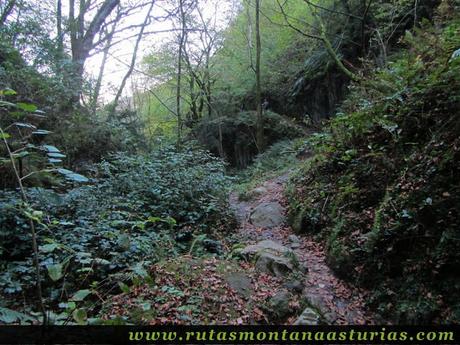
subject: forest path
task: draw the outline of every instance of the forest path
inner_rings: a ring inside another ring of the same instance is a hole
[[[297,236],[295,246],[292,245],[293,230],[287,225],[270,228],[257,227],[251,224],[250,217],[253,211],[259,204],[277,202],[282,206],[282,212],[286,215],[287,201],[284,195],[284,190],[288,177],[287,173],[267,181],[256,189],[250,201],[240,201],[236,192],[230,195],[230,204],[237,217],[239,224],[238,230],[243,242],[255,243],[264,240],[271,240],[292,248],[295,253],[301,266],[307,268],[308,272],[304,279],[302,297],[315,309],[320,312],[327,324],[375,324],[375,318],[367,309],[364,302],[369,292],[352,286],[335,276],[331,269],[326,265],[326,254],[323,245],[315,241],[309,236]],[[294,317],[287,322],[295,322]]]

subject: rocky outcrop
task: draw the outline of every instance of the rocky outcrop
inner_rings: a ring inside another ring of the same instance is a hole
[[[297,269],[296,263],[298,262],[296,255],[288,248],[276,242],[269,240],[263,240],[256,244],[245,247],[240,253],[240,254],[247,259],[255,258],[255,265],[258,270],[278,277],[283,277]]]
[[[286,290],[281,290],[276,293],[269,301],[269,306],[270,312],[277,320],[282,319],[286,317],[293,312],[290,306],[290,302],[292,295]]]
[[[253,211],[250,216],[250,221],[254,226],[264,228],[271,229],[282,225],[285,221],[284,210],[282,206],[277,202],[268,202],[259,204]]]
[[[251,196],[255,198],[265,195],[267,192],[268,194],[268,189],[265,187],[261,186],[256,188],[251,191]]]
[[[247,298],[251,295],[252,289],[252,284],[251,280],[249,276],[241,272],[233,272],[228,274],[225,278],[230,287],[236,291],[236,292],[242,296]]]
[[[267,273],[273,275],[277,277],[283,277],[294,271],[294,266],[292,262],[289,258],[285,257],[278,256],[272,253],[268,252],[262,252],[258,257],[255,265],[256,269],[262,272]]]
[[[299,238],[295,235],[290,235],[288,238],[290,245],[289,245],[291,249],[296,249],[300,247],[301,246],[301,242]]]
[[[325,321],[329,324],[334,324],[339,316],[327,305],[331,303],[331,299],[327,300],[327,297],[331,296],[325,296],[319,293],[305,289],[303,293],[303,297],[306,303],[313,308],[315,308],[322,316]]]
[[[263,240],[254,245],[250,245],[246,247],[241,251],[241,255],[247,258],[251,257],[262,252],[271,252],[279,255],[283,255],[291,251],[288,248],[278,243],[271,240]]]

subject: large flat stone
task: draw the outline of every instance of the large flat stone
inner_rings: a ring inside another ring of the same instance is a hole
[[[266,228],[271,229],[282,225],[285,221],[284,208],[277,202],[266,202],[258,205],[252,212],[250,216],[250,221],[254,226],[262,228]]]
[[[262,252],[258,257],[255,265],[256,269],[262,272],[267,273],[273,275],[277,277],[283,277],[287,275],[293,271],[294,267],[290,259],[286,257],[279,256],[275,254],[268,252]]]
[[[236,291],[236,292],[242,296],[247,298],[251,296],[252,290],[252,283],[250,278],[245,274],[241,272],[231,272],[225,278],[230,287]]]
[[[254,256],[263,252],[269,252],[277,254],[283,255],[291,251],[290,249],[278,243],[271,240],[263,240],[254,245],[250,245],[246,247],[241,251],[241,255],[242,255],[248,258]]]

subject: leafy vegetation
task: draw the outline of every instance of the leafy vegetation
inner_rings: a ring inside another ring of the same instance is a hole
[[[316,155],[305,164],[292,180],[289,195],[291,202],[290,218],[297,231],[316,233],[327,242],[329,264],[338,273],[356,283],[375,289],[373,300],[368,301],[386,315],[393,315],[400,323],[424,323],[433,321],[458,322],[458,277],[453,267],[458,264],[458,211],[459,207],[457,174],[458,176],[458,112],[460,84],[460,67],[458,59],[451,59],[454,47],[460,45],[458,39],[459,21],[454,19],[439,30],[428,24],[413,33],[406,33],[404,40],[407,50],[394,56],[388,67],[377,71],[368,78],[381,84],[379,91],[369,92],[365,85],[356,86],[343,106],[345,113],[336,117],[325,132],[311,137],[310,143]]]
[[[188,250],[189,242],[176,243],[175,239],[182,233],[189,233],[190,237],[205,233],[211,238],[216,236],[216,231],[225,231],[232,223],[225,201],[229,180],[224,174],[224,163],[203,151],[187,151],[178,153],[168,148],[148,156],[130,156],[119,154],[100,164],[90,184],[59,193],[41,188],[32,188],[27,191],[40,236],[40,268],[48,273],[44,284],[47,305],[51,306],[73,298],[75,292],[87,289],[93,295],[106,293],[107,284],[112,281],[111,289],[118,279],[123,282],[126,278],[109,278],[115,273],[143,271],[142,267]],[[31,255],[30,228],[26,217],[21,210],[22,202],[14,192],[3,193],[0,203],[1,211],[1,257],[2,273],[0,277],[1,292],[12,298],[16,294],[28,294],[34,285],[33,267]]]

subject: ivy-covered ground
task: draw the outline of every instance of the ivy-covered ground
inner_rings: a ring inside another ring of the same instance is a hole
[[[125,286],[149,279],[148,270],[156,263],[168,258],[174,258],[187,253],[199,256],[207,251],[202,243],[223,237],[233,226],[234,220],[228,209],[227,197],[230,180],[226,175],[224,162],[204,151],[198,149],[178,151],[171,149],[164,149],[147,156],[132,156],[125,154],[118,154],[96,166],[86,183],[70,186],[62,181],[59,189],[26,188],[30,203],[26,209],[19,193],[13,191],[2,193],[0,200],[0,287],[3,298],[0,302],[0,321],[8,323],[39,320],[38,304],[30,225],[30,217],[36,223],[39,257],[38,265],[42,274],[43,299],[50,321],[54,323],[73,322],[83,323],[88,319],[97,318],[102,302]]]

